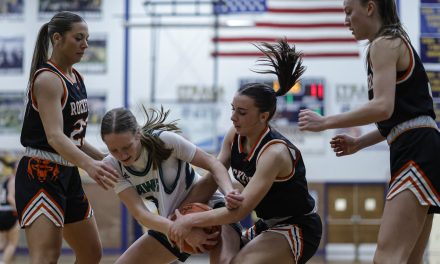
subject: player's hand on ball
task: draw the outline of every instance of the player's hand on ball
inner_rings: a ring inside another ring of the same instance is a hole
[[[187,238],[187,237],[191,231],[192,227],[188,221],[187,220],[186,221],[187,217],[183,216],[177,208],[175,211],[175,218],[174,222],[170,228],[168,233],[169,239],[175,243],[179,248],[183,248],[185,238]]]
[[[215,239],[219,236],[219,232],[211,233],[213,234],[208,234],[201,228],[192,228],[192,229],[189,235],[185,240],[187,244],[191,247],[193,252],[202,253],[209,251],[212,248],[218,243],[218,239]],[[185,248],[183,247],[179,247],[184,250]]]
[[[178,209],[176,209],[174,215],[170,218],[175,221],[170,227],[168,234],[168,238],[179,247],[182,252],[193,254],[204,252],[213,249],[220,239],[221,231],[221,225],[216,225],[208,227],[200,228],[193,227],[191,217],[186,215],[190,214],[212,210],[212,208],[205,204],[201,203],[190,203],[182,206]]]
[[[238,189],[235,189],[230,192],[226,194],[225,199],[226,204],[226,208],[230,210],[235,209],[241,206],[242,202],[244,199],[244,198]]]

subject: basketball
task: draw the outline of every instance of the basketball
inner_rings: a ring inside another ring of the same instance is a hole
[[[201,203],[190,203],[184,205],[179,208],[180,213],[183,215],[192,213],[208,211],[208,210],[212,210],[212,208],[205,204]],[[221,231],[221,227],[222,226],[218,225],[217,226],[205,227],[203,229],[207,234],[211,234],[219,231],[219,235],[211,240],[217,241],[220,239]],[[201,252],[195,252],[192,247],[188,244],[187,244],[185,240],[182,250],[183,251],[190,254],[196,254]],[[210,250],[212,249],[216,246],[209,245],[205,245],[205,249]],[[175,215],[173,214],[171,218],[173,220],[175,220]]]

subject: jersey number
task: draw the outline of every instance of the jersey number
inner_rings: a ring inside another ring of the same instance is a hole
[[[71,134],[70,137],[70,138],[75,145],[80,147],[81,146],[82,146],[85,134],[84,131],[87,125],[87,122],[82,119],[80,119],[76,121],[74,125],[74,129]]]

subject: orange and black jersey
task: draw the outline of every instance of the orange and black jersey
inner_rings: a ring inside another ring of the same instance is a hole
[[[48,71],[55,73],[62,80],[64,92],[63,97],[60,102],[62,109],[64,133],[78,147],[82,146],[86,131],[88,114],[87,95],[85,86],[81,76],[74,68],[75,81],[68,77],[52,62],[49,61],[41,66],[35,73],[29,88],[28,98],[21,136],[21,142],[23,146],[52,152],[56,152],[48,143],[42,122],[38,110],[38,105],[33,95],[33,86],[36,78],[41,72]]]
[[[402,38],[403,42],[408,47],[410,54],[410,64],[407,71],[397,72],[396,89],[395,95],[394,110],[392,116],[388,119],[377,123],[377,126],[382,136],[386,137],[388,135],[392,128],[401,123],[419,116],[430,116],[435,120],[435,114],[433,108],[433,103],[429,81],[423,65],[413,46],[407,41]],[[373,73],[372,69],[375,65],[372,65],[370,60],[368,60],[368,74],[369,98],[371,101],[374,97],[372,79],[373,81]]]
[[[255,209],[258,217],[265,219],[293,216],[301,216],[313,212],[315,206],[315,202],[308,192],[307,182],[305,176],[306,172],[300,151],[287,139],[273,128],[267,127],[262,133],[250,153],[244,153],[242,145],[243,143],[243,138],[236,134],[231,149],[231,166],[234,177],[245,187],[253,176],[260,156],[269,145],[274,144],[283,144],[289,149],[293,167],[293,169],[289,175],[276,179],[266,195],[260,202]]]

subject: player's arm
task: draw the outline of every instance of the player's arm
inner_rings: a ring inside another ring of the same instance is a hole
[[[220,188],[225,194],[229,193],[233,191],[233,187],[231,179],[227,170],[229,168],[230,152],[230,145],[231,130],[226,136],[224,141],[220,152],[217,158],[209,154],[198,148],[191,163],[208,171],[209,173],[208,177],[212,176],[217,184]]]
[[[173,149],[173,154],[175,158],[186,161],[193,165],[204,169],[222,179],[222,183],[224,188],[231,193],[239,192],[232,188],[232,183],[228,173],[224,165],[213,156],[198,148],[192,143],[179,135],[175,133],[165,131],[159,136],[168,148]],[[203,177],[201,182],[196,184],[195,189],[191,191],[189,196],[184,203],[195,201],[207,201],[212,195],[217,188],[217,187],[213,180],[208,176]],[[242,199],[239,193],[233,195],[239,197],[236,199]]]
[[[42,121],[48,142],[60,155],[70,162],[82,168],[86,167],[93,162],[92,158],[81,151],[78,148],[72,141],[67,138],[63,131],[63,124],[62,107],[61,103],[64,92],[63,84],[60,78],[56,74],[46,71],[38,75],[34,83],[33,91],[33,95],[36,100],[40,117]]]
[[[261,155],[257,164],[255,173],[247,185],[242,192],[244,199],[241,206],[235,210],[228,210],[224,208],[217,209],[204,213],[187,215],[189,220],[192,224],[194,226],[202,227],[216,225],[226,224],[240,221],[242,219],[254,210],[254,209],[267,193],[272,185],[276,177],[286,170],[287,162],[291,161],[286,146],[282,144],[273,144],[266,149]],[[289,156],[289,161],[285,159]]]
[[[63,84],[59,76],[49,71],[46,71],[39,74],[35,80],[33,90],[33,96],[36,101],[35,103],[38,107],[39,114],[42,121],[48,142],[63,158],[77,166],[82,168],[99,184],[105,189],[112,187],[117,178],[113,170],[96,161],[82,151],[66,136],[63,131],[62,98],[64,94]]]
[[[96,160],[100,160],[105,159],[103,158],[109,154],[107,153],[105,153],[96,148],[85,140],[84,139],[84,144],[79,148],[89,156]]]
[[[378,143],[384,141],[385,139],[380,133],[378,129],[370,132],[359,137],[353,137],[349,135],[345,134],[341,134],[337,135],[331,139],[330,143],[331,147],[338,157],[341,156],[349,155],[353,154],[362,149],[373,145]]]
[[[356,110],[347,112],[337,116],[330,117],[328,120],[328,128],[349,127],[377,122],[388,119],[390,118],[394,110],[395,91],[396,79],[396,67],[399,54],[399,50],[396,46],[396,41],[400,42],[402,40],[398,39],[392,40],[384,38],[379,38],[371,44],[370,51],[370,58],[372,63],[373,75],[372,85],[373,83],[374,98],[365,105]]]
[[[176,210],[177,219],[171,228],[170,233],[170,238],[181,243],[192,227],[205,227],[215,225],[219,225],[237,222],[245,217],[252,211],[268,192],[274,181],[277,176],[284,176],[291,166],[290,156],[285,145],[281,144],[273,144],[266,149],[261,155],[256,168],[256,171],[249,183],[244,189],[242,193],[244,199],[241,206],[234,210],[229,210],[225,208],[220,208],[204,212],[190,214],[182,216]]]
[[[222,146],[217,158],[212,161],[213,157],[212,155],[209,160],[204,160],[205,163],[217,166],[221,169],[221,173],[214,173],[212,170],[207,173],[204,178],[214,179],[216,184],[211,187],[213,188],[217,188],[217,184],[220,188],[220,189],[225,195],[226,208],[230,209],[234,209],[240,206],[244,198],[241,194],[241,190],[233,185],[230,175],[227,171],[230,166],[231,148],[235,134],[235,128],[232,127],[228,132],[224,138]],[[195,158],[198,156],[196,154]]]
[[[372,131],[361,136],[357,139],[357,146],[358,150],[364,149],[365,148],[376,144],[381,142],[385,140],[385,136],[384,138],[380,133],[378,129],[376,129]]]
[[[130,214],[143,226],[150,229],[160,232],[164,234],[168,234],[172,221],[155,213],[149,211],[149,210],[145,205],[141,197],[137,193],[134,187],[129,187],[124,190],[118,194],[119,198],[127,208]],[[201,252],[205,252],[204,245],[216,243],[217,242],[210,241],[211,238],[215,237],[215,234],[206,234],[203,230],[199,229],[191,230],[191,236],[190,245],[195,249]]]
[[[129,180],[122,177],[122,172],[119,161],[110,154],[104,158],[103,162],[108,166],[114,169],[120,177],[119,178],[114,188],[114,192],[115,191],[122,202],[127,208],[130,214],[142,225],[150,229],[153,229],[160,232],[165,232],[168,230],[168,226],[171,221],[170,220],[158,215],[154,212],[151,212],[145,204],[141,196],[139,196],[134,187]]]
[[[207,204],[210,199],[214,193],[217,189],[217,185],[214,180],[210,177],[202,177],[192,186],[190,191],[183,201],[182,200],[181,205],[183,205],[189,203],[198,202]]]
[[[137,193],[133,186],[120,192],[118,195],[120,199],[127,208],[130,214],[142,225],[148,228],[167,234],[172,221],[166,218],[151,212],[148,209],[145,205],[141,197]]]
[[[396,65],[399,58],[399,52],[398,43],[401,43],[402,39],[392,39],[380,38],[371,44],[370,51],[370,57],[372,64],[373,74],[373,78],[372,82],[374,94],[374,98],[359,108],[340,114],[323,117],[308,109],[300,111],[298,123],[300,130],[319,131],[336,128],[342,128],[365,125],[389,119],[393,113],[394,108],[396,77]]]

